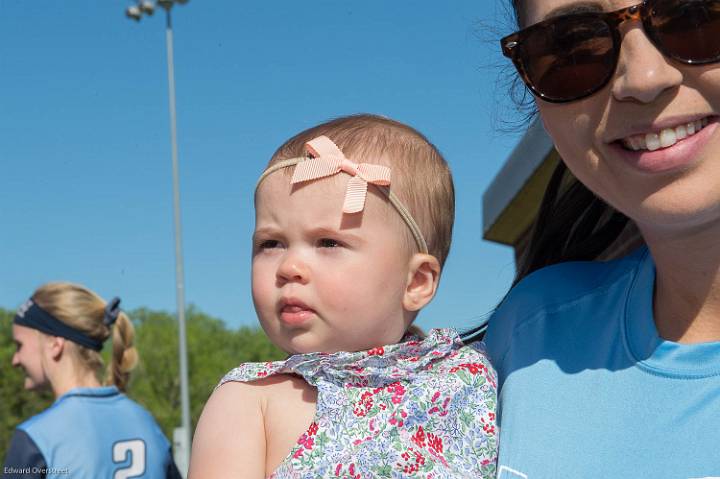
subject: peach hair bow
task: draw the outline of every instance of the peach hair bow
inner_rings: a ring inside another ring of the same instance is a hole
[[[357,213],[363,211],[369,183],[379,186],[390,186],[391,171],[389,167],[381,165],[364,163],[357,164],[348,159],[332,140],[325,136],[320,136],[306,143],[306,148],[313,157],[297,164],[295,168],[291,183],[295,184],[318,179],[344,172],[351,176],[347,186],[343,208],[343,213]]]
[[[384,194],[392,205],[398,212],[411,231],[420,252],[428,254],[428,247],[419,227],[408,210],[401,201],[390,189],[385,187],[390,185],[390,168],[382,165],[370,164],[357,164],[347,159],[335,143],[327,137],[321,136],[306,143],[306,149],[313,156],[309,158],[292,158],[280,161],[267,168],[259,177],[256,188],[270,175],[274,172],[289,167],[295,166],[291,184],[295,184],[332,176],[342,171],[346,172],[352,176],[348,183],[343,209],[343,213],[356,213],[363,211],[369,183],[377,186],[379,191]]]

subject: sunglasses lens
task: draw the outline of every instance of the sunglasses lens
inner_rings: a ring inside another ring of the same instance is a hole
[[[720,0],[658,0],[650,4],[650,15],[646,20],[646,31],[665,54],[678,60],[688,63],[708,63],[717,61],[720,57]]]
[[[546,24],[539,24],[536,29],[528,29],[528,34],[519,46],[515,58],[525,73],[526,81],[533,90],[547,100],[556,102],[571,101],[591,94],[604,86],[614,71],[616,55],[612,30],[603,20],[592,16],[575,15],[567,18],[559,18]]]

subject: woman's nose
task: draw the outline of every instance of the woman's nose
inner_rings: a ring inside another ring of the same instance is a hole
[[[664,92],[678,87],[683,82],[683,76],[680,70],[666,57],[659,51],[646,35],[641,25],[635,24],[626,30],[621,47],[616,74],[612,86],[612,93],[617,101],[636,101],[642,103],[650,103],[658,98]]]
[[[277,274],[278,279],[284,282],[298,282],[304,284],[308,282],[310,277],[309,273],[310,270],[307,264],[303,259],[299,253],[288,250],[278,267]]]

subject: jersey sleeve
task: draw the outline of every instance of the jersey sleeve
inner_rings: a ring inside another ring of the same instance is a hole
[[[20,429],[16,429],[11,439],[4,464],[2,478],[5,479],[44,479],[46,476],[47,465],[43,455],[34,441],[26,432]]]

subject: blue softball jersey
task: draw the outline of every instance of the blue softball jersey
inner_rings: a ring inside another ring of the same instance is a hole
[[[500,376],[499,415],[500,441],[498,479],[629,478],[678,479],[720,478],[720,343],[682,344],[660,339],[653,320],[655,266],[645,246],[629,256],[615,261],[562,263],[537,271],[518,283],[491,318],[486,338],[487,350]]]
[[[3,469],[3,478],[91,479],[104,478],[180,478],[172,457],[170,444],[149,412],[119,392],[115,386],[73,389],[56,400],[50,408],[20,424],[16,429],[11,441]]]

